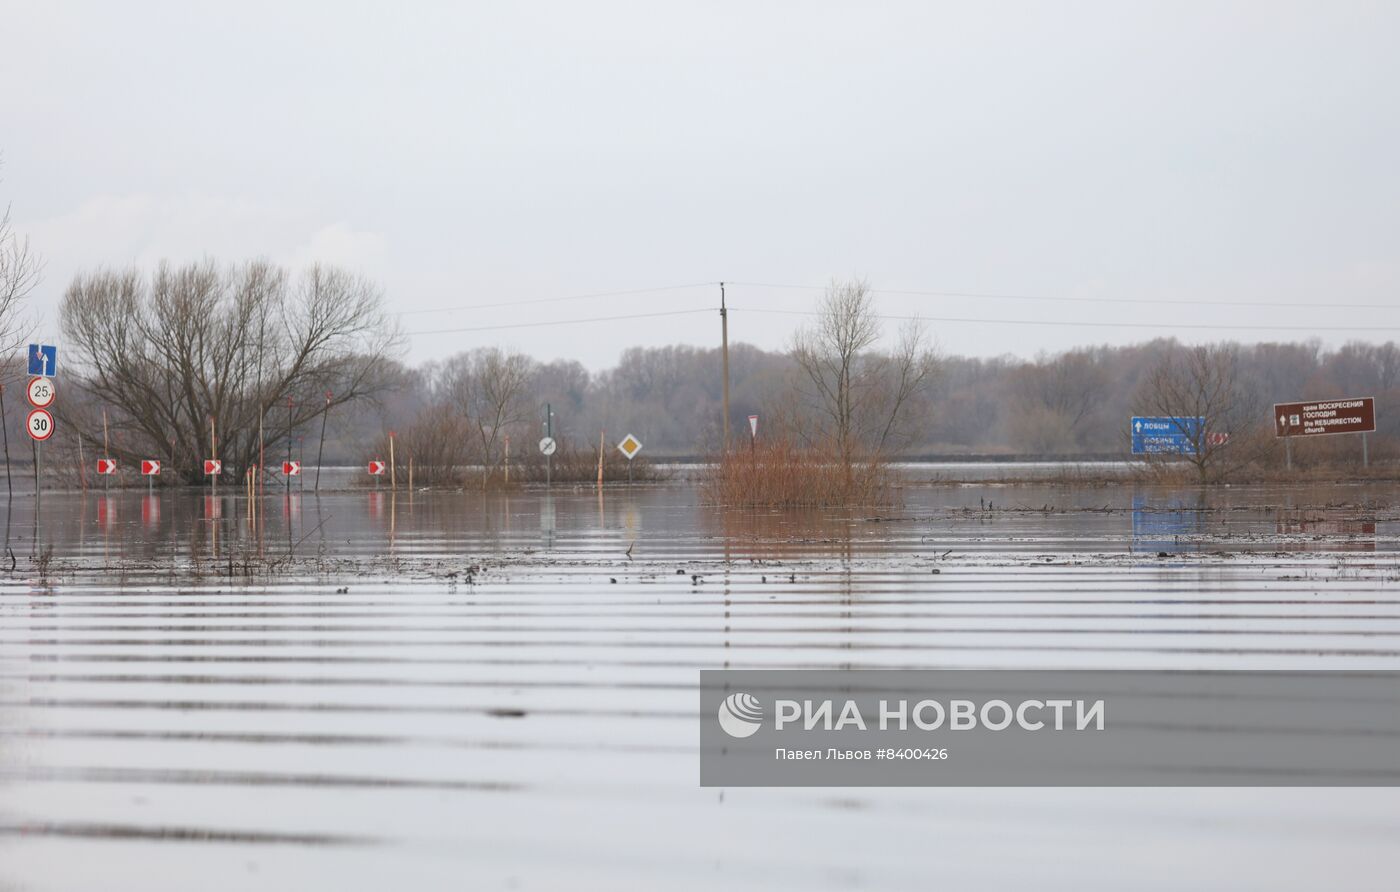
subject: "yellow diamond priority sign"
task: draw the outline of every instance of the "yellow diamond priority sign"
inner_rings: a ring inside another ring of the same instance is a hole
[[[630,461],[642,450],[642,443],[634,436],[629,434],[617,446],[618,450]]]

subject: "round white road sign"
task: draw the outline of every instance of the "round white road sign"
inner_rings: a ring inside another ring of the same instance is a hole
[[[27,394],[28,400],[34,408],[45,409],[52,404],[56,396],[56,391],[52,379],[43,377],[33,377],[28,381]]]
[[[557,451],[557,443],[552,437],[545,437],[540,440],[539,445],[539,449],[542,454],[546,456],[551,456]]]
[[[45,441],[54,434],[54,420],[52,416],[47,410],[36,408],[29,413],[26,420],[26,428],[31,438],[37,441]]]

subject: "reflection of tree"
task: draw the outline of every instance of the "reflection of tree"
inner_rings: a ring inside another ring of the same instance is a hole
[[[842,512],[801,509],[741,511],[722,508],[702,509],[701,520],[704,527],[723,538],[727,552],[735,560],[789,561],[807,558],[848,558],[852,555],[856,519]],[[784,580],[774,575],[768,579],[773,584]],[[762,567],[754,567],[761,573]]]

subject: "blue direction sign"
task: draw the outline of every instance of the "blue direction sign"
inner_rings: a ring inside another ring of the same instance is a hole
[[[50,345],[30,344],[28,354],[28,374],[36,376],[52,377],[56,375],[56,346]]]
[[[1192,455],[1196,454],[1205,420],[1200,417],[1136,417],[1131,418],[1132,450],[1133,455],[1150,454],[1171,454]]]

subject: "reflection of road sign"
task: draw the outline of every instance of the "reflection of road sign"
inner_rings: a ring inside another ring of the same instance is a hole
[[[375,476],[379,476],[385,473],[386,465],[382,460],[371,460],[368,464],[368,474]]]
[[[284,461],[283,466],[283,474],[287,476],[299,476],[301,473],[301,463],[298,461]]]
[[[26,420],[26,428],[31,438],[37,441],[44,441],[51,437],[54,431],[54,421],[52,415],[45,409],[36,408],[30,411]]]
[[[28,374],[50,377],[56,375],[56,347],[52,345],[44,345],[30,344],[29,351]]]
[[[1202,417],[1135,417],[1131,418],[1132,454],[1178,454],[1193,455],[1197,453],[1201,430],[1204,424]]]
[[[758,415],[749,415],[748,419],[751,430],[751,437],[756,438],[756,434],[759,417]]]
[[[102,475],[112,475],[116,473],[117,467],[117,460],[109,458],[97,459],[97,474]]]
[[[215,459],[207,459],[203,461],[203,473],[207,476],[220,475],[222,470],[222,464],[221,460]]]
[[[141,465],[141,474],[144,476],[156,476],[160,474],[161,470],[161,462],[157,460],[142,460]]]
[[[144,526],[154,526],[159,523],[161,507],[159,497],[153,496],[148,496],[142,499],[142,521]]]
[[[1308,436],[1372,432],[1376,430],[1376,418],[1374,398],[1368,397],[1326,401],[1274,404],[1274,415],[1277,437]]]
[[[557,451],[557,443],[552,437],[545,437],[540,440],[539,445],[539,449],[542,454],[546,456],[551,456]]]
[[[35,408],[47,408],[54,402],[56,391],[53,383],[50,379],[42,377],[34,377],[28,382],[27,395],[30,404]]]
[[[1165,552],[1172,554],[1202,550],[1201,536],[1206,532],[1206,516],[1199,497],[1167,496],[1150,496],[1135,494],[1132,500],[1132,550],[1136,552],[1158,553]]]
[[[641,451],[642,447],[642,443],[629,433],[618,445],[617,448],[629,461],[633,459],[637,453]]]

